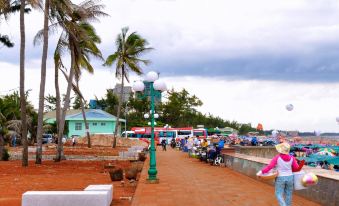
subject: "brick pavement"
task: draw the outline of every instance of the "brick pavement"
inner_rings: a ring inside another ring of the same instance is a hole
[[[157,161],[158,177],[160,180],[160,184],[147,184],[146,179],[148,175],[147,171],[149,167],[149,159],[147,159],[145,164],[133,199],[132,206],[201,206],[220,206],[224,205],[230,206],[234,205],[241,206],[267,206],[278,205],[274,195],[274,187],[248,177],[224,167],[211,166],[196,159],[188,158],[187,154],[180,151],[176,151],[169,148],[167,152],[159,150],[157,150]],[[296,195],[293,195],[293,206],[316,206],[317,204]]]

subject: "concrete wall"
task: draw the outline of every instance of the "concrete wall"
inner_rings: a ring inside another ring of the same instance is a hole
[[[89,120],[91,121],[88,121],[90,133],[91,135],[96,134],[113,134],[115,129],[115,123],[117,122],[111,121],[95,121]],[[84,121],[76,121],[70,120],[72,121],[68,121],[69,130],[68,137],[70,137],[73,135],[77,135],[81,137],[85,136],[86,133]],[[77,123],[81,123],[82,127],[81,125],[82,130],[75,130],[75,124]]]
[[[237,153],[253,156],[267,158],[272,158],[278,154],[275,148],[276,147],[270,146],[234,146]]]
[[[317,185],[311,187],[305,190],[301,190],[295,191],[297,194],[315,202],[328,206],[339,206],[339,180],[323,177],[318,175],[319,180]],[[253,178],[256,178],[256,173],[266,165],[266,164],[256,161],[245,159],[238,157],[236,157],[231,154],[224,154],[225,162],[225,166]],[[273,185],[273,182],[267,182],[267,184]]]

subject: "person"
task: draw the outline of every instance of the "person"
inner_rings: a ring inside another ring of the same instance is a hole
[[[176,146],[176,142],[174,136],[171,140],[171,147],[174,149]]]
[[[12,137],[12,146],[15,147],[16,147],[16,141],[17,139],[16,134],[13,134]]]
[[[202,144],[201,142],[201,147],[206,148],[208,147],[208,144],[207,139],[203,139]]]
[[[279,154],[274,157],[271,161],[269,165],[264,168],[257,173],[257,177],[267,173],[276,166],[277,167],[278,175],[275,182],[275,194],[280,206],[291,206],[292,199],[293,187],[294,183],[292,169],[297,171],[300,169],[295,157],[289,155],[290,147],[289,143],[284,142],[279,144],[275,146]]]
[[[163,151],[166,151],[166,143],[167,145],[166,140],[165,138],[163,139],[162,139],[161,143]]]
[[[257,137],[253,137],[251,140],[251,145],[253,146],[257,146],[258,144]]]
[[[194,144],[193,140],[191,137],[187,140],[187,144],[186,144],[188,152],[188,156],[190,157],[192,153],[192,151]]]
[[[76,144],[76,137],[74,136],[72,136],[72,146],[74,147]]]

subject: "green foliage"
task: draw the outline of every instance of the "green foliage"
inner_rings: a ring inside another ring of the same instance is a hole
[[[163,127],[166,123],[174,127],[195,127],[198,125],[203,125],[207,128],[211,128],[220,127],[218,128],[230,127],[239,130],[239,134],[245,134],[251,131],[257,131],[249,124],[243,124],[233,121],[225,120],[217,116],[214,116],[210,114],[203,114],[196,109],[203,104],[199,98],[194,95],[191,95],[184,89],[179,92],[172,90],[167,93],[167,97],[168,101],[156,105],[156,112],[160,114],[160,118],[156,120],[158,126]],[[141,127],[148,126],[147,122],[150,121],[144,119],[143,115],[149,112],[150,108],[150,101],[146,98],[142,99],[131,97],[128,103],[128,117],[127,115],[128,128],[135,127]]]
[[[81,109],[81,103],[80,99],[81,100],[79,96],[80,95],[76,95],[76,96],[73,103],[73,109]],[[88,109],[89,108],[89,104],[88,106],[87,101],[85,101],[84,104],[84,109]]]
[[[100,99],[100,101],[96,96],[97,106],[100,108],[113,115],[116,114],[116,108],[118,104],[119,101],[117,96],[114,94],[112,89],[108,89],[107,88],[105,97]]]
[[[257,130],[250,125],[252,124],[242,124],[239,129],[239,133],[240,135],[244,135],[248,133],[249,132],[254,132]]]
[[[0,126],[5,133],[8,129],[18,128],[17,129],[19,134],[20,134],[21,122],[19,121],[20,119],[20,99],[19,95],[17,91],[16,91],[11,94],[6,95],[2,97],[0,97]],[[26,104],[27,116],[27,124],[29,132],[31,133],[34,138],[35,136],[37,124],[37,113],[34,108],[32,104],[28,101],[27,100],[29,93],[27,90],[26,95],[26,100],[27,106]]]
[[[7,148],[4,148],[2,158],[0,158],[4,161],[8,161],[10,157],[10,155]]]

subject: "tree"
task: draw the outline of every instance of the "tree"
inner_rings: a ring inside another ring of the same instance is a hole
[[[48,26],[49,10],[50,0],[45,0],[44,17],[43,39],[43,48],[41,64],[41,76],[40,83],[39,102],[38,117],[37,138],[36,160],[35,164],[41,164],[42,160],[42,144],[43,122],[44,106],[45,94],[46,72],[47,57],[48,47]]]
[[[113,115],[114,114],[116,114],[116,107],[118,104],[118,97],[114,93],[112,89],[107,89],[106,92],[105,97],[100,99],[100,101],[96,96],[97,106],[100,108]]]
[[[13,0],[15,1],[9,0],[0,0],[0,24],[1,22],[1,18],[3,18],[7,21],[10,15],[16,12],[20,12],[20,0]],[[14,44],[10,39],[8,35],[6,35],[0,34],[0,43],[9,48],[13,47],[14,45]],[[28,8],[25,8],[23,12],[28,13],[32,10]],[[29,3],[33,3],[34,5],[34,1],[30,0]]]
[[[20,47],[20,102],[21,118],[22,126],[21,131],[23,148],[22,155],[22,166],[27,167],[28,165],[28,150],[27,135],[26,114],[26,104],[24,92],[25,92],[24,82],[25,80],[25,27],[24,18],[25,0],[21,0],[20,11],[20,40],[21,38]]]
[[[98,20],[98,17],[108,15],[101,11],[103,5],[96,4],[95,0],[87,0],[78,5],[72,4],[68,8],[67,6],[65,15],[58,15],[58,21],[62,27],[63,31],[59,39],[57,47],[55,51],[54,57],[56,68],[61,69],[63,66],[62,60],[63,50],[68,50],[71,55],[71,66],[69,70],[69,75],[66,75],[67,82],[67,89],[65,98],[65,102],[63,108],[60,113],[59,119],[58,130],[59,130],[58,134],[59,138],[62,137],[63,132],[64,132],[66,112],[69,106],[70,98],[70,94],[73,84],[73,80],[75,72],[77,68],[78,63],[82,61],[83,59],[81,48],[81,45],[86,44],[85,42],[90,38],[90,34],[87,29],[82,26],[84,23],[88,23],[89,21]],[[57,156],[55,160],[60,161],[62,157],[62,142],[58,146],[58,151]],[[57,103],[58,101],[58,94],[57,96]],[[59,11],[64,12],[65,10]]]
[[[108,56],[104,65],[107,66],[112,66],[114,62],[116,65],[115,74],[116,78],[121,78],[121,88],[118,106],[117,113],[116,117],[117,119],[114,135],[113,147],[116,148],[116,137],[118,132],[121,109],[123,98],[123,93],[124,81],[125,77],[129,83],[128,75],[130,71],[134,72],[139,75],[142,74],[142,70],[139,64],[142,63],[146,65],[149,65],[149,60],[143,60],[138,57],[153,48],[147,47],[148,43],[147,40],[138,35],[136,32],[132,32],[131,34],[127,35],[128,27],[124,27],[126,28],[122,28],[122,32],[118,36],[115,42],[117,49],[113,54]]]

